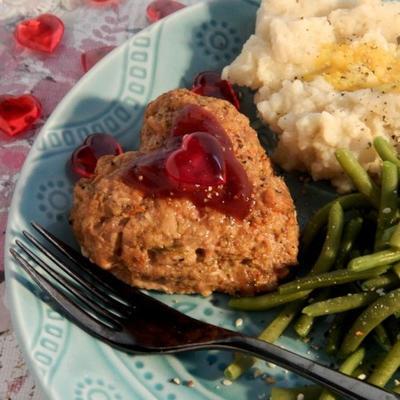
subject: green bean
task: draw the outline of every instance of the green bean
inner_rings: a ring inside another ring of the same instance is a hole
[[[381,346],[383,350],[387,351],[389,350],[391,346],[391,342],[389,338],[388,334],[382,323],[375,328],[373,332],[373,336],[377,343]]]
[[[365,356],[365,349],[361,348],[350,355],[348,357],[342,364],[339,369],[339,371],[347,375],[351,375],[358,366],[362,363]],[[334,400],[338,398],[335,395],[324,389],[321,395],[320,394],[319,400]]]
[[[367,381],[375,386],[384,387],[391,378],[396,371],[400,368],[400,338],[393,346],[386,355],[384,359],[376,366],[372,373],[369,377]]]
[[[326,237],[323,246],[322,250],[316,262],[310,271],[310,275],[313,275],[329,271],[333,266],[337,256],[341,240],[344,222],[343,210],[339,202],[335,202],[332,206],[329,212],[328,224]]]
[[[298,400],[302,394],[305,400],[312,400],[317,398],[320,394],[322,390],[319,386],[313,386],[294,388],[282,388],[274,386],[272,387],[270,400]]]
[[[283,309],[265,329],[261,333],[258,338],[267,342],[272,343],[277,340],[289,325],[296,315],[297,315],[304,304],[304,301],[298,301],[287,304]],[[235,380],[241,376],[246,370],[253,366],[256,361],[256,358],[251,356],[240,353],[235,353],[234,361],[226,367],[224,373],[227,378],[231,380]]]
[[[301,290],[301,292],[329,286],[339,285],[360,280],[369,279],[387,271],[387,267],[382,267],[364,271],[359,271],[339,270],[316,275],[308,276],[284,284],[279,287],[279,293],[283,295],[293,294]]]
[[[237,379],[250,368],[255,364],[257,358],[241,353],[235,353],[233,361],[225,368],[224,373],[225,377],[233,381]]]
[[[272,343],[279,339],[281,335],[291,322],[295,316],[299,313],[304,304],[304,300],[298,300],[300,301],[293,302],[286,305],[283,309],[271,323],[263,330],[259,336],[261,340]]]
[[[371,331],[377,327],[380,323],[391,315],[400,310],[400,289],[396,289],[379,298],[366,309],[361,314],[354,323],[350,330],[346,335],[341,346],[340,353],[345,356],[346,356],[356,350],[360,344]]]
[[[362,290],[367,291],[372,291],[378,289],[397,286],[400,282],[399,278],[398,277],[395,273],[390,272],[374,278],[372,278],[367,280],[362,283],[361,286]]]
[[[302,314],[298,319],[294,325],[294,329],[297,334],[301,337],[307,337],[310,332],[313,326],[315,318],[312,316]],[[317,294],[314,300],[316,302],[320,302],[328,298],[329,297],[331,292],[329,288],[321,291]]]
[[[367,197],[360,193],[352,194],[341,196],[334,200],[330,202],[320,209],[311,217],[303,233],[302,237],[302,241],[305,248],[306,248],[311,244],[321,228],[327,223],[329,215],[330,210],[333,204],[337,202],[341,205],[343,210],[347,210],[352,208],[365,207],[371,206]]]
[[[377,267],[391,264],[400,261],[400,250],[381,250],[383,251],[376,252],[372,254],[359,257],[355,258],[350,261],[348,265],[348,269],[352,271],[363,271],[376,268]]]
[[[396,165],[400,170],[400,160],[398,159],[397,152],[394,146],[385,139],[385,138],[381,136],[374,139],[374,147],[377,152],[383,161],[389,161]]]
[[[365,350],[364,348],[360,348],[349,356],[342,364],[339,369],[339,371],[345,374],[350,375],[351,375],[354,370],[359,366],[360,366],[364,359],[365,355]]]
[[[310,274],[314,274],[324,272],[330,269],[334,263],[341,238],[343,227],[343,210],[339,203],[335,202],[332,206],[329,212],[328,229],[326,237],[321,254],[311,270]],[[250,310],[254,311],[265,310],[272,308],[278,305],[284,304],[307,297],[312,292],[308,291],[301,292],[297,291],[289,295],[274,292],[260,296],[254,297],[247,297],[232,299],[228,303],[231,308],[242,310]]]
[[[362,228],[363,223],[363,219],[360,217],[355,217],[350,220],[346,225],[344,229],[342,241],[340,245],[337,258],[335,263],[336,265],[336,269],[342,269],[344,266],[350,254],[353,249],[355,242]]]
[[[307,315],[301,315],[296,322],[293,327],[295,331],[298,335],[299,336],[303,338],[308,336],[311,331],[312,328],[314,323],[315,318]]]
[[[373,301],[377,299],[379,295],[376,293],[353,293],[348,295],[329,299],[325,301],[321,301],[309,305],[302,310],[303,313],[309,316],[316,317],[332,314],[340,313],[365,306],[369,304]]]
[[[379,201],[380,195],[379,190],[375,183],[371,179],[368,174],[365,170],[359,163],[350,151],[346,149],[338,149],[335,153],[337,159],[344,171],[351,180],[359,192],[363,193],[370,201],[375,207],[379,207]]]
[[[396,249],[400,249],[400,223],[395,227],[394,231],[391,236],[389,242],[390,246],[394,247]]]
[[[342,326],[344,323],[346,318],[346,314],[339,314],[337,315],[336,315],[328,331],[327,343],[326,344],[326,352],[329,354],[336,354],[339,348],[339,343],[342,336]]]
[[[310,293],[310,291],[303,291],[301,292],[293,293],[289,295],[284,294],[280,294],[279,292],[268,293],[264,295],[253,297],[231,298],[228,304],[231,308],[238,310],[253,311],[257,311],[268,310],[280,305],[286,304],[297,300],[306,298]]]
[[[385,230],[389,228],[394,224],[397,214],[397,197],[398,175],[398,169],[394,164],[388,161],[384,161],[382,168],[381,189],[381,193],[378,218],[377,221],[377,227],[375,239],[375,245],[374,247],[375,251],[383,249],[384,240],[383,235]]]

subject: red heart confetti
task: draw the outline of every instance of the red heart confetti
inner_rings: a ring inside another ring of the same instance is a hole
[[[32,50],[47,53],[53,53],[60,43],[64,33],[64,24],[59,18],[51,14],[43,14],[34,19],[30,19],[20,22],[17,26],[14,34],[16,39],[19,44]]]
[[[169,0],[156,0],[151,2],[147,8],[146,12],[147,18],[150,23],[154,23],[167,16],[185,7],[185,5],[177,1]]]
[[[194,82],[192,87],[192,91],[197,94],[204,96],[220,98],[228,101],[234,105],[239,111],[240,107],[240,104],[236,93],[232,85],[229,81],[221,79],[220,75],[216,72],[212,71],[206,71],[199,74],[195,77]]]
[[[119,3],[121,1],[119,0],[88,0],[89,2],[90,3],[97,6],[102,6],[115,5]]]
[[[180,183],[203,186],[205,187],[223,185],[226,181],[226,172],[224,156],[222,148],[217,139],[208,133],[204,132],[197,132],[183,136],[181,148],[171,153],[166,162],[166,173],[173,179]]]
[[[90,50],[84,53],[82,53],[81,58],[81,63],[84,71],[86,72],[92,68],[95,64],[103,58],[110,52],[114,49],[115,49],[115,46],[105,46],[99,48]]]
[[[15,136],[29,129],[39,119],[42,114],[42,108],[38,99],[31,95],[26,94],[18,97],[8,95],[0,96],[0,130],[10,136]]]
[[[98,159],[105,155],[119,155],[123,153],[122,147],[120,145],[111,135],[105,134],[92,134],[86,138],[83,144],[74,151],[71,158],[71,166],[74,173],[81,177],[89,178],[93,176],[94,174]]]

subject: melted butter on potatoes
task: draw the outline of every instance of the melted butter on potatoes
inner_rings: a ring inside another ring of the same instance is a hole
[[[400,152],[400,1],[360,0],[263,0],[257,15],[256,30],[246,43],[237,59],[224,70],[224,77],[237,84],[250,87],[256,91],[255,100],[260,117],[279,137],[279,143],[272,158],[285,169],[307,171],[315,180],[329,179],[342,193],[353,188],[335,159],[335,150],[342,147],[350,149],[366,170],[373,175],[380,172],[380,160],[371,145],[375,137],[383,136],[397,146]]]
[[[330,44],[323,45],[315,61],[315,71],[304,75],[305,81],[310,81],[320,75],[336,89],[340,91],[354,91],[362,89],[375,89],[387,92],[400,92],[400,55],[393,49],[389,50],[379,47],[375,42],[355,44],[352,43]]]

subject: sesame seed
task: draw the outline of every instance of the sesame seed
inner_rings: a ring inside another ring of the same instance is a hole
[[[384,208],[382,211],[383,214],[387,214],[391,213],[392,209],[391,211],[391,208],[387,207],[388,208]]]
[[[361,380],[365,380],[367,377],[367,375],[363,373],[357,376],[357,378]]]
[[[229,386],[232,385],[233,382],[231,380],[227,379],[223,379],[221,383],[225,386]]]
[[[235,327],[241,327],[243,324],[243,319],[241,318],[237,318],[239,319],[236,319],[235,323]]]
[[[305,398],[304,394],[303,393],[299,393],[297,396],[296,400],[304,400]]]
[[[180,379],[176,377],[172,379],[171,378],[170,382],[176,384],[176,385],[180,385],[181,383]]]
[[[363,336],[363,332],[361,331],[356,331],[355,334],[355,336]]]

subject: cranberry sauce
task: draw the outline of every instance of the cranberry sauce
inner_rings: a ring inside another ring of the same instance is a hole
[[[123,173],[123,179],[128,184],[133,185],[143,191],[147,196],[162,197],[188,198],[199,208],[210,207],[238,219],[243,219],[249,214],[251,205],[252,186],[244,169],[233,153],[232,143],[222,127],[213,115],[202,107],[195,105],[188,105],[179,112],[173,124],[172,135],[162,149],[155,150],[132,161]]]

